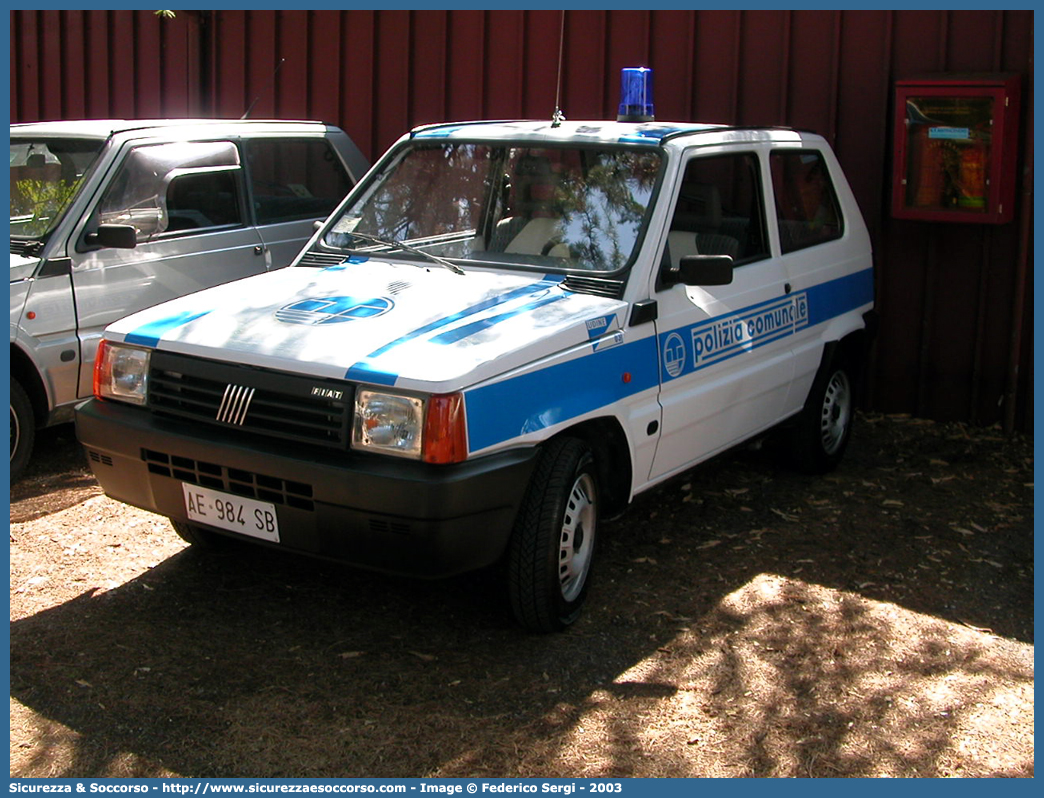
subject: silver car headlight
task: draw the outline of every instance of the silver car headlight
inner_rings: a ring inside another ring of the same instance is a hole
[[[99,345],[94,368],[93,391],[98,398],[116,400],[141,405],[146,404],[150,354],[150,350],[127,346],[103,340]]]
[[[352,448],[418,459],[422,456],[425,404],[421,398],[361,389],[356,394],[352,441]]]

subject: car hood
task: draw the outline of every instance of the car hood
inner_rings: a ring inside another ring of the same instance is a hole
[[[12,253],[10,256],[11,261],[10,266],[10,280],[12,283],[27,279],[32,276],[40,262],[40,258],[22,256]]]
[[[295,266],[193,294],[135,314],[111,325],[105,333],[108,339],[225,361],[312,375],[435,392],[459,390],[535,360],[578,346],[600,347],[619,341],[626,304],[620,300],[576,293],[563,287],[563,276],[479,271],[459,275],[433,265],[354,257],[342,264],[322,269]]]

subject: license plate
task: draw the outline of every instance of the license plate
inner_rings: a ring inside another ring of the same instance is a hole
[[[274,504],[260,501],[202,487],[182,483],[186,511],[190,520],[272,542],[279,542],[278,522]]]

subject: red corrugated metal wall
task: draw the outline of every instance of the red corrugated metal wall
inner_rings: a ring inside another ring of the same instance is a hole
[[[875,241],[878,297],[883,323],[871,369],[870,404],[877,409],[982,423],[1010,420],[1026,431],[1032,428],[1032,226],[1015,223],[998,226],[897,221],[888,216],[893,81],[927,72],[1019,72],[1025,89],[1020,168],[1032,168],[1032,15],[1031,11],[566,11],[522,11],[184,11],[165,21],[146,11],[11,11],[11,121],[80,117],[227,116],[313,118],[341,125],[372,158],[414,124],[473,118],[549,118],[555,107],[560,39],[563,56],[560,103],[568,118],[614,118],[621,66],[654,67],[658,119],[801,127],[822,133],[832,142],[855,190]],[[1019,203],[1031,210],[1033,184],[1027,181]]]
[[[11,121],[90,118],[139,118],[161,116],[182,116],[200,113],[200,43],[198,19],[186,14],[166,25],[151,12],[109,11],[11,11],[10,22],[11,85],[10,90]]]

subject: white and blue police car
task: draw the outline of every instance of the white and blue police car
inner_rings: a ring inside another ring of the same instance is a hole
[[[77,408],[77,433],[107,495],[169,517],[183,539],[202,546],[237,537],[387,572],[434,577],[505,563],[510,604],[522,625],[540,632],[561,629],[576,620],[590,585],[600,519],[623,510],[633,496],[743,441],[779,428],[796,463],[813,472],[831,469],[841,458],[851,431],[855,380],[873,327],[873,272],[869,235],[836,158],[822,137],[792,130],[649,121],[649,108],[634,122],[625,102],[620,121],[478,122],[421,126],[400,139],[321,226],[291,267],[193,294],[129,316],[107,327],[97,360],[93,398]]]

